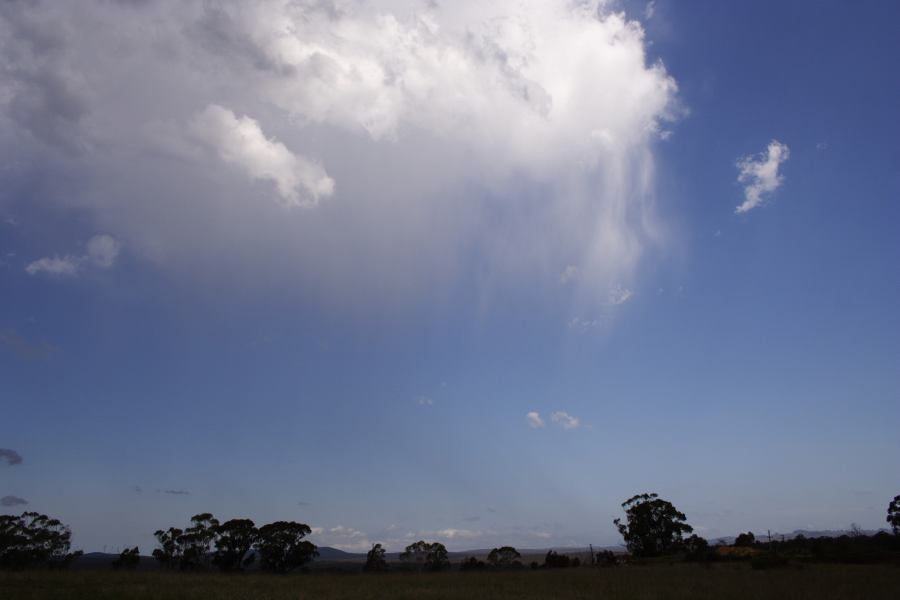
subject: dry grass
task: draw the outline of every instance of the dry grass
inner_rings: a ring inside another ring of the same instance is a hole
[[[753,571],[745,565],[720,565],[710,568],[694,565],[658,565],[650,567],[630,567],[607,569],[585,568],[553,571],[494,573],[389,574],[383,575],[345,574],[312,574],[281,577],[264,575],[172,574],[161,573],[59,572],[0,573],[0,598],[9,599],[83,598],[92,600],[107,599],[259,599],[414,599],[463,598],[467,600],[512,598],[641,600],[666,599],[787,599],[796,600],[859,599],[872,600],[900,598],[900,568],[888,566],[867,566],[817,565],[768,571]]]

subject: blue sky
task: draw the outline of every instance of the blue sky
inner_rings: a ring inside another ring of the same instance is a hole
[[[138,544],[149,553],[153,532],[209,510],[221,518],[292,519],[311,524],[315,542],[360,551],[379,541],[394,550],[420,538],[444,541],[450,549],[615,544],[619,504],[635,493],[654,491],[673,502],[707,538],[751,530],[881,528],[888,500],[896,494],[900,374],[900,204],[900,82],[892,75],[900,44],[893,28],[900,9],[890,2],[495,3],[436,6],[398,1],[320,5],[192,3],[176,14],[170,2],[15,5],[0,8],[0,443],[23,461],[0,460],[0,493],[12,511],[39,509],[72,525],[75,545],[86,550]]]

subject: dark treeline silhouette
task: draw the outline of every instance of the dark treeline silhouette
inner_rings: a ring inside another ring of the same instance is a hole
[[[163,568],[186,570],[205,570],[213,566],[224,572],[238,572],[258,560],[261,569],[275,573],[285,573],[303,566],[318,555],[317,546],[304,539],[312,531],[307,524],[285,521],[279,521],[257,528],[251,519],[234,519],[221,523],[209,513],[202,513],[191,518],[191,526],[183,530],[175,527],[154,532],[160,547],[153,551],[153,555]]]
[[[670,502],[652,492],[632,496],[621,505],[626,516],[613,521],[622,536],[627,553],[591,550],[589,561],[548,550],[542,563],[530,562],[531,569],[550,569],[586,566],[605,567],[646,562],[681,560],[689,562],[746,561],[754,568],[770,568],[805,562],[866,564],[887,562],[900,565],[900,494],[889,503],[886,519],[894,535],[883,531],[867,536],[854,524],[843,536],[810,538],[800,535],[787,539],[760,538],[750,531],[739,533],[732,544],[712,544],[694,533],[685,516]],[[233,519],[220,523],[210,512],[193,515],[187,528],[172,527],[154,532],[158,545],[152,554],[162,569],[188,571],[218,570],[235,574],[252,565],[273,573],[286,573],[303,567],[319,555],[317,547],[305,538],[313,532],[307,524],[281,520],[257,528],[251,519]],[[58,520],[35,512],[26,512],[19,516],[0,515],[0,569],[66,568],[83,553],[70,551],[71,529]],[[404,571],[441,571],[451,568],[448,551],[442,543],[421,540],[406,546],[393,569]],[[484,562],[471,555],[457,565],[461,571],[523,569],[522,555],[510,545],[491,549]],[[387,571],[390,567],[382,544],[375,544],[367,554],[363,571],[371,573]],[[125,549],[110,565],[115,569],[135,569],[140,563],[139,547]]]
[[[67,566],[76,558],[82,554],[80,551],[70,552],[71,529],[57,520],[36,512],[25,512],[20,516],[0,515],[0,567],[11,569],[38,568],[38,567],[63,568]]]
[[[402,565],[407,569],[437,571],[448,569],[450,566],[447,550],[443,544],[437,542],[429,543],[421,540],[407,546],[404,551],[399,556]]]

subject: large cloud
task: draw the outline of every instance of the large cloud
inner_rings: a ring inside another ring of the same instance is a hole
[[[654,214],[652,145],[674,112],[675,84],[660,64],[647,64],[642,27],[598,2],[565,0],[431,3],[407,1],[140,2],[6,3],[0,11],[0,151],[22,162],[22,178],[42,176],[42,197],[27,199],[61,211],[83,209],[138,257],[173,271],[247,283],[286,282],[334,298],[364,297],[367,303],[440,293],[457,282],[476,281],[482,290],[515,282],[556,284],[561,270],[578,269],[577,285],[565,288],[574,298],[605,303],[611,289],[629,285],[644,254],[664,239]],[[0,205],[14,215],[24,200],[0,196]]]

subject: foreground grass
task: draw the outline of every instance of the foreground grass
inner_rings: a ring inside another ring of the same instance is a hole
[[[497,573],[386,574],[382,575],[346,574],[315,574],[280,577],[263,575],[171,574],[152,572],[119,573],[113,572],[48,572],[0,573],[0,597],[7,599],[81,598],[88,599],[255,599],[417,599],[462,598],[466,599],[581,598],[620,600],[686,599],[860,599],[871,600],[900,598],[900,568],[888,566],[815,565],[767,571],[754,571],[743,565],[721,565],[710,568],[693,565],[656,566],[603,569],[584,568],[552,571]]]

